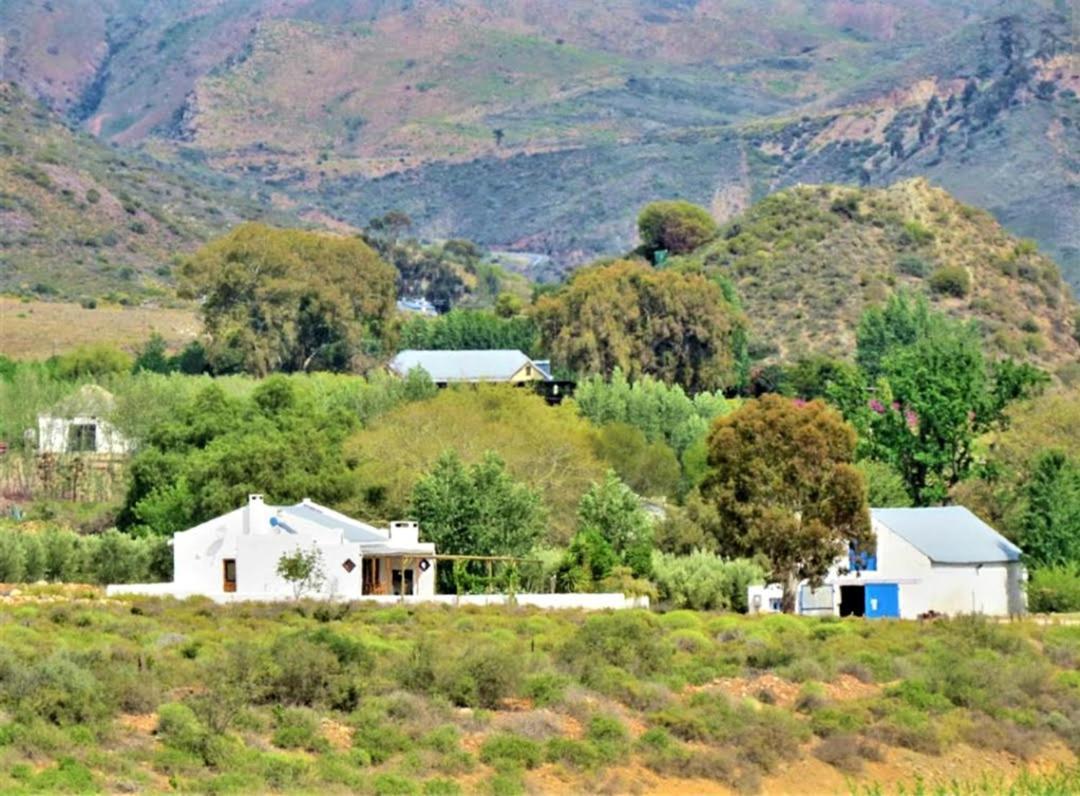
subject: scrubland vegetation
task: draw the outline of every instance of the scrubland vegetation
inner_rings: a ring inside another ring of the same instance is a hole
[[[1080,746],[1080,629],[962,619],[925,624],[742,617],[685,611],[657,615],[636,611],[594,616],[509,609],[383,608],[307,603],[221,607],[203,601],[100,600],[91,592],[55,602],[43,587],[0,613],[0,788],[5,792],[163,791],[244,792],[271,790],[390,794],[523,793],[537,788],[616,793],[667,777],[691,789],[707,780],[747,793],[767,787],[770,777],[805,764],[811,755],[871,788],[879,763],[908,749],[927,760],[965,747],[1019,761],[1064,760]],[[1018,793],[1062,792],[1080,785],[1075,768],[1028,779]]]

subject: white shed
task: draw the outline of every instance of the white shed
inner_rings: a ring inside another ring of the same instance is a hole
[[[115,403],[113,395],[98,385],[86,384],[73,394],[38,416],[37,445],[39,454],[62,454],[73,453],[122,456],[131,452],[131,443],[106,418],[112,413]]]
[[[435,545],[418,541],[419,529],[415,522],[394,522],[385,530],[356,520],[306,499],[296,505],[276,506],[266,504],[261,495],[251,495],[245,506],[173,536],[174,581],[166,584],[125,584],[108,586],[108,594],[152,594],[185,597],[199,595],[225,600],[291,599],[293,586],[276,572],[281,556],[299,551],[318,550],[324,580],[320,587],[304,596],[353,600],[368,595],[433,596],[435,589]]]
[[[876,545],[872,551],[852,550],[846,559],[837,561],[826,577],[823,586],[813,590],[807,583],[800,587],[796,608],[802,614],[914,619],[932,613],[947,615],[968,614],[1007,616],[1025,612],[1024,582],[1026,578],[1020,549],[963,506],[923,508],[882,508],[870,510]],[[758,585],[757,610],[767,612],[774,608]]]

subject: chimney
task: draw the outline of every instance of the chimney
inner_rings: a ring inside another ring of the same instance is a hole
[[[248,502],[245,515],[245,532],[249,534],[269,532],[270,527],[270,512],[264,501],[263,494],[249,494]]]
[[[411,521],[395,521],[390,523],[389,529],[390,537],[390,541],[397,543],[408,544],[417,544],[419,540],[419,528],[418,523]]]

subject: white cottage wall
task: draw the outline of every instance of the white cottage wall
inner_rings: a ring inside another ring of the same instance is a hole
[[[1017,568],[1016,564],[995,563],[979,565],[959,565],[937,564],[926,587],[930,595],[930,608],[937,612],[951,615],[977,613],[993,615],[1008,615],[1012,613],[1010,595],[1017,588],[1011,585],[1011,571]]]

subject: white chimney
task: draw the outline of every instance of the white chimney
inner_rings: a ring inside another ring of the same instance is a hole
[[[389,527],[391,541],[404,544],[417,544],[419,540],[419,528],[418,523],[411,521],[392,521]]]
[[[248,503],[245,514],[245,532],[249,534],[256,533],[267,533],[270,529],[270,513],[262,494],[249,494]]]

